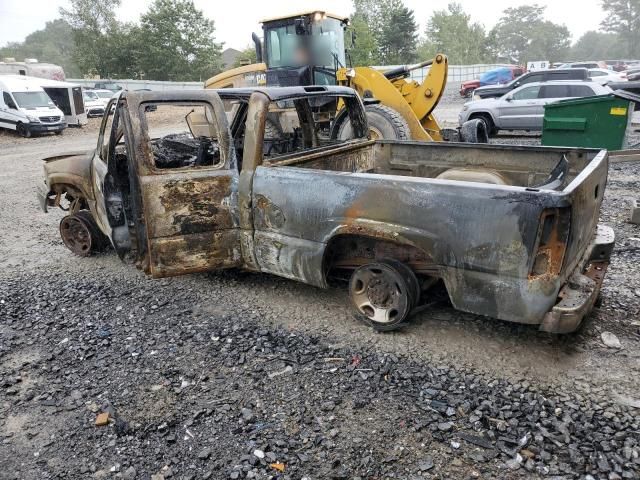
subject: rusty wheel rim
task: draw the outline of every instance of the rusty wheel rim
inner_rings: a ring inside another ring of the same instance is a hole
[[[361,267],[354,272],[350,282],[350,296],[354,306],[360,313],[368,318],[373,322],[383,324],[388,324],[400,321],[406,317],[411,307],[411,300],[408,286],[402,275],[386,265],[380,264],[374,264]]]
[[[88,225],[77,216],[65,216],[60,223],[60,233],[65,246],[75,254],[81,256],[87,256],[90,254],[92,245],[92,237]]]

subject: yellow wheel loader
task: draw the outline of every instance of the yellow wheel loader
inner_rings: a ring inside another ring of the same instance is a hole
[[[205,88],[222,88],[256,86],[308,86],[341,85],[355,88],[365,104],[372,138],[436,141],[455,139],[476,143],[488,141],[486,126],[481,120],[471,120],[458,131],[453,130],[443,131],[432,113],[442,97],[447,82],[448,62],[446,55],[438,54],[431,60],[383,71],[369,67],[348,67],[344,38],[348,19],[321,11],[314,11],[294,15],[262,20],[264,42],[253,32],[253,39],[258,63],[235,68],[216,75],[205,82]],[[327,128],[332,138],[349,138],[350,126],[340,105],[318,106],[317,115],[325,115],[329,124]],[[291,108],[284,107],[270,115],[268,128],[273,131],[286,132],[286,123],[281,118]],[[412,71],[426,66],[430,67],[428,74],[421,83],[410,79]]]

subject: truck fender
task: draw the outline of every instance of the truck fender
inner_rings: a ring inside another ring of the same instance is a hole
[[[44,159],[44,184],[42,191],[47,201],[47,205],[54,206],[53,199],[47,198],[53,195],[59,195],[68,194],[74,199],[80,199],[88,204],[92,202],[93,198],[90,173],[91,167],[92,152],[74,152]]]

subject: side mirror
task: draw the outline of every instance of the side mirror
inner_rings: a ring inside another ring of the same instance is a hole
[[[310,33],[310,27],[308,26],[305,18],[302,17],[300,18],[295,19],[294,23],[296,35],[301,36],[306,35]]]
[[[513,96],[512,95],[508,95],[505,97],[505,101],[510,102],[513,100]]]

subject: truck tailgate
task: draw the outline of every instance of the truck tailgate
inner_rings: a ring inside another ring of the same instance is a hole
[[[564,263],[564,275],[569,275],[582,259],[595,233],[599,217],[600,206],[602,202],[607,180],[609,156],[607,150],[601,150],[584,169],[563,191],[563,195],[568,195],[571,206],[571,225],[569,242]]]

